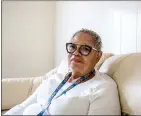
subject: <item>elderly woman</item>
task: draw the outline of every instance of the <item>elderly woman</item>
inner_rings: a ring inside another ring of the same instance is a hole
[[[31,96],[21,104],[17,105],[8,111],[5,115],[107,115],[120,115],[120,107],[118,94],[117,87],[116,83],[109,77],[105,74],[100,73],[94,68],[96,64],[99,60],[102,54],[101,49],[102,43],[99,35],[91,30],[85,29],[81,29],[73,35],[69,43],[66,43],[66,50],[68,54],[68,73],[65,75],[56,73],[43,82]]]

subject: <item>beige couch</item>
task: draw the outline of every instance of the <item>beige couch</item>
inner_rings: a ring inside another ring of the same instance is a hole
[[[108,54],[104,54],[96,66],[99,71],[107,74],[115,80],[118,86],[120,101],[122,110],[121,108],[121,110],[123,114],[138,115],[140,114],[141,116],[141,53],[135,53],[131,54],[117,55]],[[21,103],[23,101],[32,94],[42,81],[42,80],[46,79],[51,75],[55,73],[57,69],[56,68],[52,70],[44,76],[38,77],[15,78],[8,78],[2,79],[2,113],[4,113],[4,112],[17,104]]]

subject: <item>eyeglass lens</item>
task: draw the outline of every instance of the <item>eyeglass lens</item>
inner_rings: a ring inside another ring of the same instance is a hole
[[[86,55],[85,56],[89,54],[90,53],[92,48],[90,46],[86,45],[80,45],[79,49],[79,53],[82,55]],[[68,43],[66,44],[67,52],[70,53],[74,53],[77,49],[77,45],[72,43]]]

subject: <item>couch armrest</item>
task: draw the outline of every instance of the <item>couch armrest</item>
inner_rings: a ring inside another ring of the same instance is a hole
[[[46,72],[45,76],[35,77],[19,78],[6,78],[2,79],[2,110],[6,110],[11,108],[16,105],[21,103],[22,102],[32,94],[42,82],[43,80],[47,79],[47,78],[55,73],[57,69],[55,68],[53,69],[47,73]]]
[[[29,78],[8,78],[2,79],[2,110],[4,110],[9,109],[18,104],[19,104],[25,100],[29,95],[31,91],[34,78],[35,77],[31,77]]]

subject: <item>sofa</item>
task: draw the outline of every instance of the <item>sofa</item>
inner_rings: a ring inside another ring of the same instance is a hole
[[[137,52],[139,53],[134,53],[126,54],[116,55],[109,53],[103,53],[103,54],[100,60],[96,65],[96,69],[103,73],[105,73],[111,77],[117,83],[121,108],[121,114],[124,115],[141,115],[141,52]],[[44,80],[48,78],[52,75],[57,72],[58,68],[59,67],[56,67],[43,76],[38,77],[34,77],[10,78],[3,78],[2,81],[2,114],[3,114],[8,110],[14,106],[22,102],[31,95],[42,82]]]

